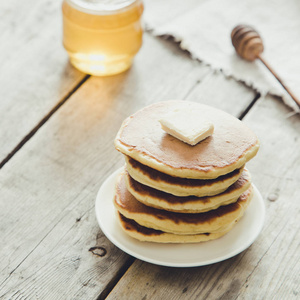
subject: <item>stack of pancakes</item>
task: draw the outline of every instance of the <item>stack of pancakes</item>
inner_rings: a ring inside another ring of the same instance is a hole
[[[243,215],[251,199],[253,192],[249,171],[245,167],[245,163],[255,156],[259,148],[259,141],[253,132],[242,122],[229,114],[209,106],[187,101],[166,101],[151,105],[139,111],[125,120],[122,125],[115,140],[115,148],[125,155],[126,166],[117,181],[114,200],[121,226],[126,233],[138,240],[167,243],[199,242],[218,238],[227,233]],[[187,107],[197,113],[197,117],[208,119],[215,125],[213,134],[197,144],[193,146],[183,142],[162,130],[159,120],[171,110],[184,111]]]

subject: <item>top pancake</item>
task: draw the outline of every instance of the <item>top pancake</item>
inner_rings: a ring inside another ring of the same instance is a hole
[[[120,129],[115,140],[115,146],[117,150],[152,168],[173,176],[188,178],[205,179],[214,178],[228,173],[243,166],[249,160],[256,155],[259,147],[259,142],[256,136],[246,125],[236,118],[218,109],[205,105],[186,101],[175,100],[171,101],[160,102],[149,106],[139,111],[125,120]],[[175,138],[162,130],[159,120],[171,109],[181,109],[189,105],[194,110],[198,112],[200,118],[204,118],[210,121],[214,124],[214,134],[193,147]]]

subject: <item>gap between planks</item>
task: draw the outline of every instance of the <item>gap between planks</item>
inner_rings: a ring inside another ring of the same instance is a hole
[[[106,299],[109,294],[121,279],[134,262],[137,259],[131,256],[130,255],[128,259],[125,263],[119,270],[109,283],[107,285],[101,293],[97,298],[96,300],[102,300]]]
[[[261,98],[261,94],[259,93],[257,93],[253,100],[252,100],[243,112],[241,112],[241,113],[238,117],[238,119],[243,120],[243,119],[248,113],[257,101]]]
[[[8,155],[1,161],[0,165],[0,169],[20,150],[35,134],[50,118],[74,93],[92,76],[88,75],[87,75],[64,97],[50,110],[48,114],[46,114],[30,132],[26,135],[24,137]]]

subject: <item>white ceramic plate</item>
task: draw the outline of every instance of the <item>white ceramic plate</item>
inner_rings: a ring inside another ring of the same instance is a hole
[[[101,229],[108,239],[119,248],[130,255],[147,262],[159,265],[177,267],[190,267],[207,265],[225,260],[238,254],[250,246],[258,236],[263,227],[265,212],[265,208],[263,200],[255,185],[253,198],[249,205],[245,214],[241,220],[237,223],[231,231],[224,236],[218,239],[206,242],[192,244],[163,244],[148,242],[141,242],[125,234],[118,223],[113,202],[115,182],[118,175],[122,169],[121,168],[108,177],[101,187],[98,193],[95,206],[97,219]]]

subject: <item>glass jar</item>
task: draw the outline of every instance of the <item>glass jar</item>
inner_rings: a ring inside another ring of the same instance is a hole
[[[63,45],[69,55],[71,64],[81,71],[88,74],[100,76],[113,75],[125,71],[131,66],[133,58],[140,48],[142,44],[142,36],[143,32],[141,22],[141,18],[143,11],[143,4],[141,0],[64,0],[62,5],[63,17]]]

